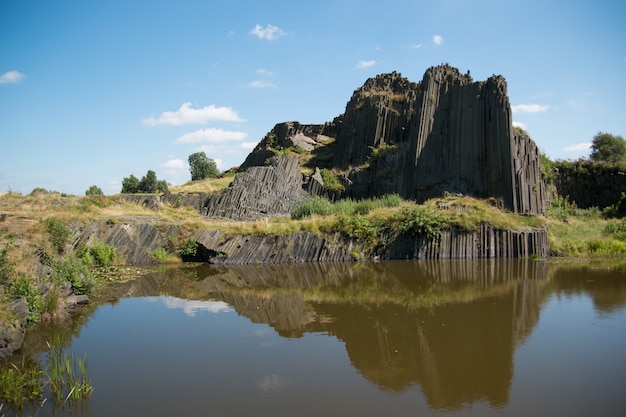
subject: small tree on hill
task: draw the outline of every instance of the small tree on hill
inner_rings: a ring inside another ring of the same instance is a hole
[[[201,180],[208,178],[212,178],[216,177],[219,173],[217,166],[214,160],[206,156],[205,152],[197,152],[189,155],[188,159],[192,181]]]
[[[149,169],[146,174],[141,178],[139,185],[139,192],[146,193],[155,193],[157,190],[157,185],[158,181],[155,172]]]
[[[618,135],[616,136],[609,133],[599,132],[594,137],[591,148],[592,148],[590,157],[597,162],[608,162],[613,163],[626,161],[626,142],[623,137]]]
[[[85,194],[86,196],[103,195],[103,191],[97,186],[95,185],[91,185],[85,192]]]
[[[122,188],[121,193],[126,194],[136,193],[139,192],[139,180],[135,176],[131,174],[129,177],[125,177],[122,182]]]

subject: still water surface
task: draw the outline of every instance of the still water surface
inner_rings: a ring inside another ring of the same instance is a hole
[[[390,262],[351,264],[315,264],[216,268],[206,266],[177,268],[111,287],[105,297],[109,301],[97,308],[82,327],[76,328],[69,350],[81,354],[86,353],[91,381],[95,389],[83,414],[93,416],[420,416],[425,415],[534,416],[626,416],[626,274],[624,268],[565,267],[527,260],[506,261]],[[38,415],[53,414],[45,406]]]

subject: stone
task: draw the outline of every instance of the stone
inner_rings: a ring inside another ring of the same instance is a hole
[[[26,298],[21,298],[8,303],[8,310],[17,318],[12,322],[5,322],[0,320],[0,359],[9,357],[16,351],[20,349],[23,343],[29,310]]]

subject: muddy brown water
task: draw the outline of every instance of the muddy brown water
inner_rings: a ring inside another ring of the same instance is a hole
[[[35,352],[55,333],[62,335],[71,353],[86,354],[93,393],[86,403],[58,414],[49,402],[36,415],[143,416],[408,416],[436,415],[525,416],[626,416],[626,270],[622,267],[553,265],[533,260],[485,261],[401,261],[351,264],[347,263],[225,267],[183,266],[156,272],[136,280],[110,286],[102,295],[103,303],[70,326],[48,326],[28,335],[25,350]]]

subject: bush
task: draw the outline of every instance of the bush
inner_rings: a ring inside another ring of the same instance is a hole
[[[445,218],[439,213],[431,209],[424,207],[416,206],[401,210],[399,213],[399,229],[402,234],[413,236],[414,235],[424,235],[428,237],[434,237],[438,235],[445,224]]]
[[[194,240],[192,239],[188,239],[184,246],[180,249],[180,255],[184,257],[195,257],[197,254],[198,247],[198,243]]]
[[[104,243],[100,242],[95,242],[89,250],[90,255],[92,256],[95,263],[101,266],[107,266],[115,262],[117,256],[116,251],[114,247]]]
[[[334,191],[339,190],[343,190],[345,187],[341,184],[337,178],[332,172],[331,170],[325,168],[320,170],[320,173],[324,182],[324,186],[329,190]]]
[[[547,216],[562,221],[566,221],[571,216],[576,215],[577,211],[577,207],[575,203],[570,203],[568,195],[564,197],[558,196],[552,200],[547,208]]]
[[[48,232],[50,235],[50,239],[53,246],[57,251],[58,254],[62,254],[65,248],[65,246],[69,241],[70,236],[71,232],[69,228],[59,219],[55,217],[50,217],[46,219],[45,218],[44,223]]]
[[[24,275],[18,275],[11,284],[10,291],[11,296],[13,299],[26,298],[29,311],[28,310],[27,321],[30,323],[37,323],[40,319],[43,302],[39,289],[36,284],[35,280],[31,277]]]
[[[155,259],[161,262],[164,262],[167,258],[168,254],[167,250],[161,247],[159,248],[158,248],[154,251],[153,256]]]
[[[94,275],[85,263],[75,256],[71,256],[66,259],[60,259],[51,261],[50,266],[53,270],[51,277],[52,281],[62,285],[66,283],[70,284],[74,293],[78,295],[90,293],[96,286],[96,280]]]
[[[103,195],[103,191],[98,187],[96,185],[92,185],[85,191],[85,195],[88,196],[92,196]]]

